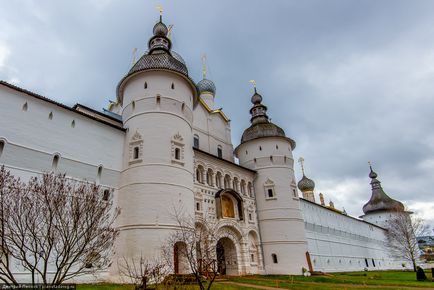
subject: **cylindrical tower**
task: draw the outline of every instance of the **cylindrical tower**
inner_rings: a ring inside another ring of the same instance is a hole
[[[124,158],[117,199],[121,212],[118,222],[120,233],[116,246],[116,259],[143,257],[150,260],[161,255],[161,245],[165,243],[170,233],[178,227],[173,215],[174,210],[182,210],[186,215],[194,216],[192,129],[193,107],[197,102],[198,94],[194,83],[188,76],[188,70],[182,58],[171,50],[171,40],[167,37],[168,29],[161,19],[153,28],[153,35],[148,44],[149,49],[135,64],[119,84],[117,90],[118,103],[122,105],[122,117],[125,129],[127,129],[123,154]]]
[[[304,222],[301,214],[293,167],[294,163],[292,151],[295,147],[295,142],[286,136],[281,128],[270,122],[266,113],[267,107],[261,103],[263,98],[256,91],[252,98],[253,107],[250,109],[252,125],[244,131],[240,144],[235,150],[235,154],[239,159],[240,165],[258,171],[254,183],[255,194],[260,232],[264,258],[264,263],[266,274],[302,274],[302,267],[307,268],[306,254],[307,250],[307,243],[305,235]]]

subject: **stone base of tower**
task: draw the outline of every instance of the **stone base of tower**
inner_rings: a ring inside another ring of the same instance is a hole
[[[270,275],[270,274],[289,275],[303,275],[302,267],[308,269],[308,264],[306,258],[306,252],[307,246],[306,242],[302,242],[298,243],[293,242],[291,243],[287,243],[263,244],[263,251],[265,259],[265,274]]]

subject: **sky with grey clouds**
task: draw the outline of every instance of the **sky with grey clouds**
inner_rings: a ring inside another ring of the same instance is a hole
[[[107,99],[114,99],[116,85],[130,67],[132,49],[136,47],[140,56],[144,52],[158,13],[155,6],[161,3],[165,7],[164,22],[174,25],[172,37],[174,50],[181,54],[187,63],[190,75],[196,81],[201,80],[201,55],[206,52],[208,59],[208,76],[217,86],[216,102],[231,119],[233,142],[237,146],[243,130],[249,126],[249,111],[252,89],[247,80],[255,79],[273,122],[284,128],[288,136],[296,140],[295,159],[301,156],[305,158],[306,175],[315,180],[317,193],[324,192],[327,200],[332,199],[336,207],[356,216],[362,215],[362,205],[370,199],[368,159],[372,161],[386,192],[394,198],[402,201],[434,226],[434,30],[434,1],[352,1],[348,0],[288,1],[228,1],[80,0],[72,1],[24,0],[14,1],[0,0],[0,78],[68,105],[79,103],[98,109],[107,106]],[[296,177],[301,178],[300,168],[296,162]]]

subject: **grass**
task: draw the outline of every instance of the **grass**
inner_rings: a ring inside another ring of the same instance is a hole
[[[331,289],[356,288],[364,286],[363,289],[369,289],[369,286],[377,286],[372,289],[382,289],[377,287],[384,286],[383,289],[401,289],[398,287],[411,287],[425,289],[430,288],[434,289],[434,283],[431,282],[431,274],[426,272],[429,281],[416,281],[416,275],[414,272],[394,271],[373,271],[369,272],[355,272],[335,273],[323,276],[313,276],[309,277],[299,276],[283,276],[273,275],[263,276],[255,275],[251,276],[229,277],[230,281],[241,283],[252,284],[263,286],[277,287],[291,289]],[[339,284],[343,287],[336,288]]]
[[[414,272],[396,271],[371,271],[369,272],[350,272],[329,274],[322,276],[311,276],[311,277],[280,275],[269,275],[265,276],[257,275],[227,277],[228,282],[214,282],[212,289],[217,290],[247,290],[258,289],[248,286],[253,285],[269,287],[276,287],[295,290],[325,290],[348,289],[378,290],[385,289],[391,290],[410,289],[434,289],[434,282],[431,282],[431,272],[426,272],[429,281],[420,282],[416,280],[416,275]],[[110,284],[82,284],[77,286],[77,290],[88,290],[92,289],[101,290],[134,290],[134,286],[130,285]],[[200,289],[195,285],[187,285],[183,286],[178,286],[176,290],[193,290]]]

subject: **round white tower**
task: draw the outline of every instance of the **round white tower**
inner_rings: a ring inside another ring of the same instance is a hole
[[[240,165],[258,171],[254,182],[254,186],[258,217],[266,274],[302,274],[302,267],[307,268],[306,254],[307,250],[307,243],[305,235],[304,222],[301,214],[293,167],[294,163],[292,151],[295,147],[295,142],[286,136],[281,128],[270,122],[266,113],[267,107],[261,103],[263,98],[257,93],[256,88],[251,100],[254,106],[250,109],[251,116],[251,126],[244,131],[240,144],[235,150],[236,155],[239,159]]]
[[[194,83],[188,76],[188,70],[182,58],[171,50],[171,40],[167,37],[168,29],[161,19],[153,28],[153,35],[148,44],[149,49],[135,64],[119,84],[117,90],[118,103],[122,105],[122,119],[126,129],[123,168],[119,184],[118,201],[121,212],[118,223],[120,235],[117,241],[116,252],[116,259],[139,257],[150,259],[161,255],[161,246],[166,240],[168,236],[177,226],[173,216],[173,210],[182,208],[185,213],[194,217],[192,127],[193,107],[197,102],[197,90]]]

